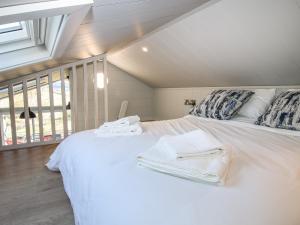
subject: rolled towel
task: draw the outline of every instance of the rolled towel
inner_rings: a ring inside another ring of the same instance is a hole
[[[139,135],[143,133],[143,130],[139,123],[137,123],[132,125],[121,127],[102,127],[95,130],[96,135],[99,137],[105,137],[124,136],[128,136]]]
[[[225,184],[225,182],[229,168],[231,160],[231,151],[227,149],[220,154],[212,155],[210,157],[206,157],[192,158],[184,160],[168,159],[168,153],[161,149],[157,148],[157,146],[154,146],[147,151],[138,155],[137,159],[140,166],[171,175],[195,181],[203,181],[211,183],[221,184]]]
[[[124,127],[132,125],[136,123],[140,122],[140,117],[136,115],[135,116],[131,116],[125,117],[115,121],[109,122],[105,122],[101,127],[105,128],[120,127]]]
[[[178,158],[176,159],[183,158],[205,156],[212,154],[221,153],[223,145],[215,138],[211,135],[199,129],[199,130],[192,131],[181,135],[171,136],[165,136],[161,137],[157,143],[158,148],[165,148],[168,153],[169,153],[171,158]]]
[[[208,175],[213,175],[219,178],[220,179],[220,183],[224,184],[227,174],[229,167],[230,162],[231,164],[232,154],[230,150],[226,150],[222,152],[222,154],[218,157],[214,158],[209,164],[206,171]]]

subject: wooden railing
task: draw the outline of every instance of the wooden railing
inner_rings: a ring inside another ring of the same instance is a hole
[[[97,83],[98,63],[102,62],[103,68],[104,80],[105,82],[108,76],[107,71],[107,63],[105,55],[100,55],[75,62],[32,74],[20,77],[0,83],[0,90],[8,89],[8,93],[7,97],[9,101],[9,107],[4,107],[0,108],[1,119],[0,124],[0,150],[14,149],[38,145],[54,143],[62,141],[56,133],[55,125],[55,112],[62,112],[63,122],[63,138],[67,137],[72,132],[78,131],[76,120],[80,117],[84,120],[84,129],[88,129],[88,121],[93,114],[95,127],[99,126],[99,103]],[[22,111],[25,112],[25,127],[26,139],[25,143],[18,143],[16,121],[17,117]],[[61,88],[61,106],[54,105],[53,82],[53,74],[59,72]],[[36,112],[39,124],[39,141],[34,141],[33,136],[37,135],[30,133],[31,120],[29,112],[29,107],[32,111]],[[30,106],[28,102],[28,82],[33,80],[36,80],[37,106]],[[67,106],[69,102],[66,101],[65,76],[65,71],[69,71],[68,76],[70,83],[70,92],[71,128],[68,127],[67,112]],[[11,142],[4,142],[3,124],[2,115],[10,115]],[[50,112],[51,118],[51,132],[52,138],[45,138],[43,123],[43,112]],[[22,88],[18,93],[23,93],[24,107],[15,107],[14,92],[14,88],[18,84],[22,84]],[[108,117],[108,98],[107,83],[104,82],[104,101],[104,105],[100,105],[104,110],[104,120],[106,121]],[[49,85],[49,96],[50,102],[49,106],[43,105],[43,100],[41,91],[42,85]],[[93,100],[93,113],[89,108],[90,104],[88,99],[90,91],[89,86],[89,80],[93,80],[93,89],[94,93]],[[80,91],[83,96],[83,103],[84,107],[83,111],[83,115],[78,115],[78,95]],[[82,67],[83,82],[82,89],[78,90],[78,75],[77,73],[78,67]],[[93,65],[93,74],[89,73],[87,64]],[[41,79],[46,76],[48,77],[48,84],[41,83]]]

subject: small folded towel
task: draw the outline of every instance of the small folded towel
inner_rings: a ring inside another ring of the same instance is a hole
[[[105,128],[120,127],[126,127],[137,123],[140,122],[140,117],[136,115],[135,116],[131,116],[125,117],[115,121],[109,122],[105,122],[101,127]]]
[[[96,135],[99,137],[106,137],[123,136],[128,136],[139,135],[143,133],[143,130],[140,124],[139,123],[135,123],[135,124],[122,127],[101,127],[95,130]]]
[[[205,182],[219,184],[224,185],[228,173],[229,165],[231,161],[231,151],[227,149],[222,151],[220,154],[214,154],[207,157],[198,157],[182,160],[170,159],[168,152],[164,151],[164,149],[157,148],[157,146],[155,145],[147,151],[138,155],[137,159],[140,166],[171,175],[199,182]]]
[[[195,157],[202,156],[219,153],[222,149],[222,144],[215,138],[211,135],[199,129],[199,130],[192,131],[181,135],[171,136],[164,136],[160,138],[156,145],[160,148],[164,148],[170,155],[170,157],[179,159],[180,158]]]
[[[226,174],[229,167],[230,166],[228,166],[231,160],[231,152],[227,150],[225,152],[224,151],[220,157],[217,157],[210,162],[207,168],[207,174],[212,174],[220,178],[224,177]]]

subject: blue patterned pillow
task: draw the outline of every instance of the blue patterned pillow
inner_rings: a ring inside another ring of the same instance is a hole
[[[222,120],[228,120],[232,118],[239,110],[250,98],[254,93],[254,92],[246,90],[215,90],[210,94],[198,105],[193,108],[190,114],[202,117],[212,118]]]
[[[274,128],[279,128],[293,130],[300,130],[300,90],[298,91],[287,91],[282,93],[277,97],[275,99],[264,114],[260,116],[256,122],[257,125],[261,125]]]

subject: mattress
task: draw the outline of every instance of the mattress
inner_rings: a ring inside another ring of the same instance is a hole
[[[76,133],[65,139],[51,156],[47,165],[50,170],[59,170],[62,174],[65,190],[70,199],[73,208],[76,225],[242,225],[300,225],[300,132],[266,128],[239,121],[221,121],[190,116],[186,116],[180,119],[142,123],[144,134],[139,136],[104,138],[96,137],[93,130]],[[161,136],[166,134],[173,135],[185,133],[200,128],[213,135],[225,144],[231,145],[234,155],[225,186],[216,186],[204,183],[199,183],[167,175],[143,168],[137,166],[136,157],[138,153],[145,151],[155,143]]]

